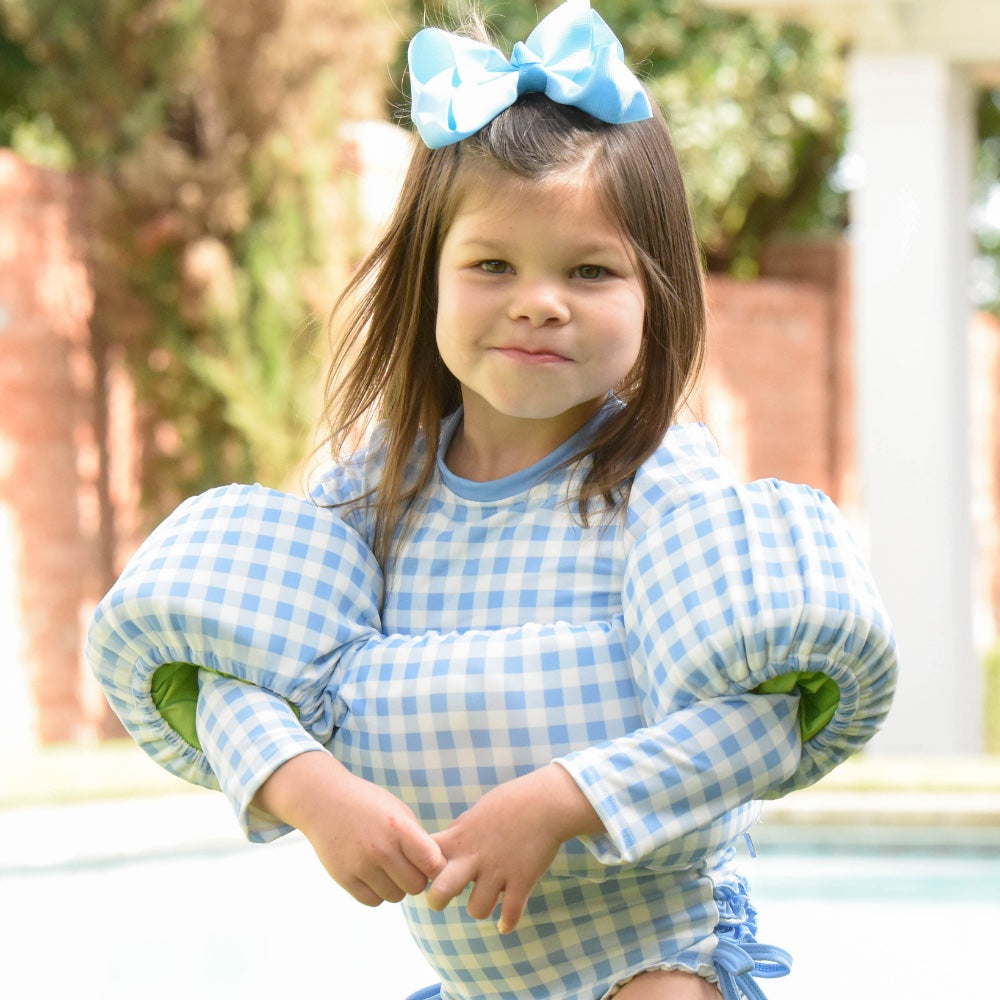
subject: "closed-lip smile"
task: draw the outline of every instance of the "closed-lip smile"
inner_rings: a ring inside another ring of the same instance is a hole
[[[526,347],[515,345],[502,345],[495,348],[496,351],[513,360],[531,364],[538,364],[560,362],[565,362],[571,359],[558,352],[544,347]]]

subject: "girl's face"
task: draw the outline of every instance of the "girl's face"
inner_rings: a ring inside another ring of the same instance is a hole
[[[461,385],[464,407],[464,431],[489,442],[490,436],[529,434],[540,440],[547,437],[554,447],[573,434],[600,408],[609,393],[634,368],[640,351],[645,304],[642,282],[629,247],[581,171],[531,183],[496,169],[485,174],[463,197],[440,250],[436,341],[444,363]]]

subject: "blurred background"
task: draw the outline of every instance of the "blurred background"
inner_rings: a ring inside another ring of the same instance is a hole
[[[331,982],[391,1000],[432,981],[390,907],[371,913],[349,903],[295,838],[265,851],[242,845],[223,801],[162,774],[126,739],[81,660],[86,619],[144,535],[183,498],[224,482],[251,481],[298,492],[312,467],[335,295],[380,231],[409,152],[404,43],[423,22],[462,14],[462,0],[0,0],[0,901],[0,964],[20,996],[265,996],[271,989],[316,990],[316,966],[292,967],[287,955],[322,954]],[[895,712],[872,748],[814,788],[768,807],[753,860],[774,941],[796,950],[803,971],[768,988],[770,998],[895,995],[904,968],[911,998],[981,993],[976,965],[915,955],[912,942],[929,936],[945,954],[971,954],[1000,923],[1000,64],[1000,6],[993,0],[602,0],[596,4],[668,116],[687,179],[708,273],[710,340],[706,371],[691,407],[744,475],[808,482],[833,496],[864,541],[900,638],[902,674]],[[555,3],[481,0],[509,50]],[[178,930],[189,925],[206,890],[217,913],[210,941]],[[281,931],[249,916],[257,906],[282,909]]]

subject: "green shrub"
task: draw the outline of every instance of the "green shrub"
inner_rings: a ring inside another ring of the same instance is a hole
[[[1000,754],[1000,645],[996,645],[986,656],[984,662],[984,743],[986,752]]]

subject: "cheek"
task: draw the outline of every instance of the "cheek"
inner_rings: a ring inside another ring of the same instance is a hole
[[[609,328],[616,331],[615,335],[609,338],[606,347],[606,353],[609,363],[614,363],[616,370],[625,367],[626,372],[631,371],[639,359],[642,347],[645,318],[643,297],[637,297],[621,302],[618,307],[609,314]]]

